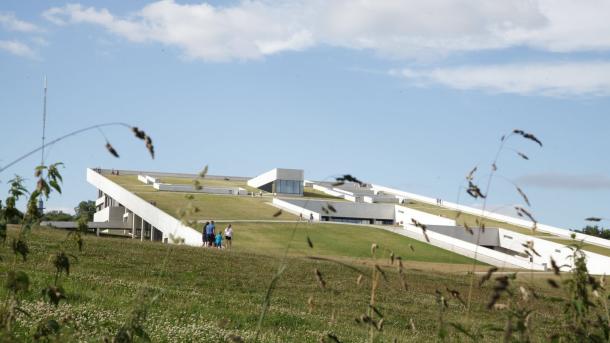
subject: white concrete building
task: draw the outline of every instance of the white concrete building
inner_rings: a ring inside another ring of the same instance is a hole
[[[295,195],[303,195],[304,175],[303,170],[295,169],[276,168],[274,169],[248,180],[248,186],[259,189],[263,191],[276,194]]]
[[[331,183],[305,180],[303,170],[276,168],[253,178],[228,176],[206,176],[206,180],[219,180],[198,188],[189,183],[173,184],[163,180],[170,178],[197,178],[197,175],[147,172],[120,171],[121,175],[130,174],[152,190],[163,192],[207,193],[222,196],[253,196],[263,194],[270,198],[270,204],[303,219],[319,222],[343,222],[369,226],[373,229],[385,229],[469,257],[500,267],[517,268],[536,270],[549,270],[551,257],[560,265],[572,266],[571,250],[565,246],[572,232],[542,224],[537,224],[538,232],[548,235],[527,234],[534,223],[521,219],[502,215],[374,184],[365,185],[350,183],[335,186]],[[106,177],[107,171],[87,169],[87,181],[98,189],[93,227],[106,232],[119,233],[134,239],[160,241],[169,243],[178,241],[191,245],[201,245],[201,234],[160,209]],[[409,200],[434,206],[437,210],[457,211],[507,224],[480,230],[468,230],[457,225],[454,219],[435,214],[443,211],[427,212],[408,207]],[[610,257],[586,250],[588,269],[595,274],[610,274]],[[610,256],[610,241],[577,233],[577,239],[589,244],[608,249]],[[322,193],[325,197],[303,197],[304,189],[310,189],[311,194]]]

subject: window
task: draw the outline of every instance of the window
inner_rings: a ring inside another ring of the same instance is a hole
[[[301,181],[295,180],[278,180],[275,182],[276,188],[275,192],[276,191],[277,193],[288,194],[302,194],[303,192],[303,186]]]

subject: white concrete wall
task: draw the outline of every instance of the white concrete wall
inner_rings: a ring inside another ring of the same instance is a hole
[[[434,215],[402,206],[398,205],[395,205],[395,219],[397,223],[406,225],[412,223],[411,219],[414,219],[419,222],[426,225],[438,225],[455,226],[456,224],[455,220]]]
[[[260,187],[276,180],[289,180],[304,181],[304,174],[303,170],[297,169],[276,168],[255,177],[247,181],[248,186],[256,188]]]
[[[343,199],[347,200],[351,202],[358,202],[358,197],[350,195],[345,194],[344,196],[343,194]]]
[[[313,184],[312,187],[315,191],[316,190],[320,191],[328,195],[334,196],[336,197],[343,198],[344,194],[331,189],[331,188],[316,184]]]
[[[493,249],[495,249],[490,247],[500,247],[499,234],[499,229],[491,228],[484,230],[473,230],[471,233],[462,227],[454,226],[446,226],[428,225],[427,229],[431,231],[464,241]]]
[[[274,206],[292,214],[299,216],[302,215],[303,219],[308,220],[310,219],[310,214],[313,215],[313,221],[320,221],[320,217],[321,217],[320,213],[312,211],[277,198],[273,198],[272,203]]]
[[[362,196],[362,201],[366,203],[397,203],[398,201],[397,197],[392,195],[364,195],[366,196]]]
[[[87,171],[87,181],[91,184],[119,202],[138,216],[142,218],[153,226],[158,230],[162,232],[164,240],[172,235],[175,237],[179,237],[184,239],[185,244],[196,246],[202,246],[201,233],[193,229],[182,224],[180,221],[166,213],[117,184],[106,178],[102,175],[88,168]],[[172,240],[168,239],[169,243]]]
[[[457,204],[443,200],[442,207],[458,211],[515,225],[527,228],[532,228],[533,224],[531,221],[522,219],[474,208],[468,206]],[[373,189],[378,192],[382,192],[395,195],[399,197],[410,199],[438,206],[435,198],[428,197],[412,193],[402,191],[379,185],[372,185]],[[570,238],[573,232],[548,225],[538,223],[537,230],[566,238]],[[592,244],[610,248],[610,240],[608,240],[579,233],[574,233],[577,239]]]
[[[158,183],[154,183],[152,188],[162,191],[185,192],[199,193],[220,194],[245,195],[248,193],[245,189],[238,187],[216,187],[204,186],[198,191],[193,185],[185,184],[174,184]]]
[[[353,202],[357,202],[357,198],[349,193],[350,192],[341,192],[336,189],[331,188],[317,184],[313,184],[313,189],[320,191],[328,195],[334,196],[340,198]]]
[[[138,180],[139,181],[146,184],[153,184],[160,181],[156,178],[148,175],[142,174],[138,174],[137,178]]]
[[[94,215],[94,222],[122,222],[125,209],[124,207],[114,207],[110,206],[112,207],[108,207],[101,209],[103,210],[97,211]]]
[[[540,238],[522,234],[512,231],[503,229],[499,229],[500,246],[507,249],[522,252],[526,251],[522,244],[527,244],[528,241],[533,241],[534,249],[542,256],[533,255],[533,262],[542,265],[546,265],[549,270],[551,267],[550,260],[551,256],[559,265],[565,265],[570,266],[561,270],[570,270],[573,265],[571,257],[572,255],[572,250],[568,248],[563,244],[557,243]],[[590,273],[595,274],[610,274],[610,257],[586,251],[585,253],[587,260],[587,267]],[[570,243],[566,240],[566,244]]]
[[[387,204],[371,204],[352,202],[312,199],[283,199],[284,201],[293,205],[316,213],[320,213],[322,217],[326,216],[338,218],[340,217],[358,219],[394,220],[395,216],[394,212],[395,210],[393,205]],[[328,213],[329,214],[324,213],[323,208],[327,207],[330,204],[335,208],[336,212]]]
[[[478,247],[478,256],[482,256],[481,261],[499,266],[513,265],[528,269],[543,270],[551,268],[550,260],[551,256],[559,265],[568,265],[562,270],[569,270],[572,265],[571,257],[572,251],[563,244],[558,243],[500,228],[501,229],[488,229],[481,237],[479,244],[486,245],[494,245],[495,238],[490,235],[497,235],[500,247],[522,253],[526,250],[522,245],[533,240],[534,248],[541,256],[534,255],[531,263],[529,257],[513,256],[482,247]],[[419,229],[419,235],[410,235],[410,237],[425,240],[420,228],[411,225],[411,217],[425,225],[454,225],[456,221],[396,205],[397,221],[404,221],[406,229],[417,232]],[[473,257],[476,244],[469,242],[459,235],[449,234],[427,230],[429,238],[436,237],[436,243],[430,242],[439,247],[445,248],[469,257]],[[585,253],[587,260],[587,267],[592,274],[610,274],[610,257],[586,251]],[[463,229],[458,228],[463,235],[467,234]],[[459,251],[453,250],[455,247],[459,247]],[[406,208],[403,214],[399,212]],[[485,234],[491,236],[486,238]],[[467,252],[468,248],[472,251]]]
[[[355,196],[374,195],[374,191],[371,189],[363,187],[357,186],[345,187],[347,186],[342,186],[340,187],[334,187],[333,190],[340,192],[344,194]]]
[[[95,222],[108,222],[110,217],[110,208],[112,207],[106,207],[94,213],[94,217],[93,220]]]
[[[475,258],[475,250],[477,260],[483,262],[499,267],[512,268],[522,268],[536,270],[545,270],[545,267],[542,265],[525,261],[521,258],[516,258],[510,255],[480,246],[478,247],[474,244],[457,239],[428,230],[427,234],[430,241],[429,244],[439,247],[470,258]],[[426,242],[422,229],[408,224],[404,228],[401,234],[421,241]]]

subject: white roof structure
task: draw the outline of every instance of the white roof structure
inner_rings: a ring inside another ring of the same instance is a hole
[[[610,241],[542,224],[537,224],[538,233],[530,231],[534,223],[520,219],[374,184],[343,185],[337,186],[327,182],[305,181],[303,170],[276,168],[253,178],[217,176],[209,178],[227,181],[226,186],[208,186],[195,189],[190,184],[174,185],[160,182],[165,176],[169,178],[172,174],[126,171],[119,172],[132,175],[152,189],[163,192],[207,193],[230,197],[256,196],[252,191],[236,186],[232,181],[247,182],[248,186],[269,192],[270,204],[308,221],[346,222],[368,226],[372,229],[385,229],[495,266],[536,270],[549,270],[551,257],[559,265],[572,266],[572,251],[565,246],[574,234],[579,241],[602,248],[610,249]],[[177,241],[197,246],[202,244],[201,234],[167,213],[108,178],[109,171],[87,169],[87,181],[98,189],[94,227],[118,231],[135,238],[171,243]],[[464,213],[495,221],[498,225],[484,230],[468,230],[456,224],[455,217],[447,214]],[[610,257],[585,249],[588,270],[594,274],[610,274]],[[408,206],[411,200],[426,205],[417,209]],[[425,210],[430,205],[438,211]],[[305,187],[308,191],[308,197],[303,197]]]
[[[266,191],[272,193],[285,194],[302,195],[303,191],[304,171],[299,169],[275,168],[251,179],[247,181],[248,186]]]

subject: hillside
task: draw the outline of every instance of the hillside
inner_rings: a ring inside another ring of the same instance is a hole
[[[30,236],[30,257],[26,263],[16,259],[15,268],[29,272],[32,284],[21,306],[36,321],[46,317],[66,321],[65,333],[71,327],[75,336],[85,341],[100,341],[103,336],[114,333],[125,320],[139,299],[145,299],[141,289],[151,288],[160,298],[150,309],[144,327],[154,341],[229,341],[230,335],[238,335],[252,341],[265,292],[281,261],[281,249],[267,249],[272,245],[285,246],[285,237],[260,227],[236,228],[236,239],[233,251],[158,244],[128,239],[85,237],[84,252],[76,253],[78,261],[73,263],[70,276],[59,278],[69,297],[56,308],[40,302],[40,290],[53,280],[54,268],[48,260],[66,236],[66,232],[47,229],[35,229]],[[327,240],[337,238],[327,228],[309,229],[315,248],[308,250],[307,255],[331,257],[340,250],[341,260],[345,265],[305,258],[302,231],[295,237],[295,251],[289,253],[286,272],[280,277],[271,299],[271,307],[263,323],[261,342],[318,342],[323,335],[332,332],[343,342],[363,341],[367,336],[367,328],[355,322],[367,309],[371,287],[372,264],[376,262],[382,265],[388,281],[382,281],[376,296],[377,307],[384,315],[384,327],[377,341],[390,341],[396,337],[398,342],[422,341],[436,335],[438,324],[435,290],[444,291],[448,286],[466,295],[470,279],[469,275],[418,270],[415,259],[424,259],[421,246],[414,246],[415,252],[402,254],[406,267],[407,291],[401,289],[396,265],[391,266],[388,257],[383,257],[384,237],[380,235],[378,260],[363,259],[363,246],[333,249]],[[545,286],[544,279],[527,274],[521,282],[533,286],[539,297],[531,300],[536,309],[536,334],[538,339],[549,336],[557,326],[559,305],[547,300],[558,293]],[[491,284],[481,289],[475,287],[471,317],[465,322],[464,307],[451,298],[445,314],[446,321],[458,320],[462,323],[502,325],[505,315],[502,311],[489,311],[484,308],[491,294]],[[24,337],[32,335],[32,326],[24,315],[19,315],[20,334]],[[319,269],[326,281],[326,289],[320,289],[313,268]],[[1,250],[3,259],[13,261],[7,247]],[[356,281],[359,273],[350,268],[357,268],[364,276],[359,286]],[[352,260],[343,254],[352,250],[358,259]],[[497,336],[489,332],[484,341],[495,341]],[[434,253],[428,260],[443,260]],[[8,234],[15,236],[14,227]],[[365,241],[372,237],[360,237]]]

